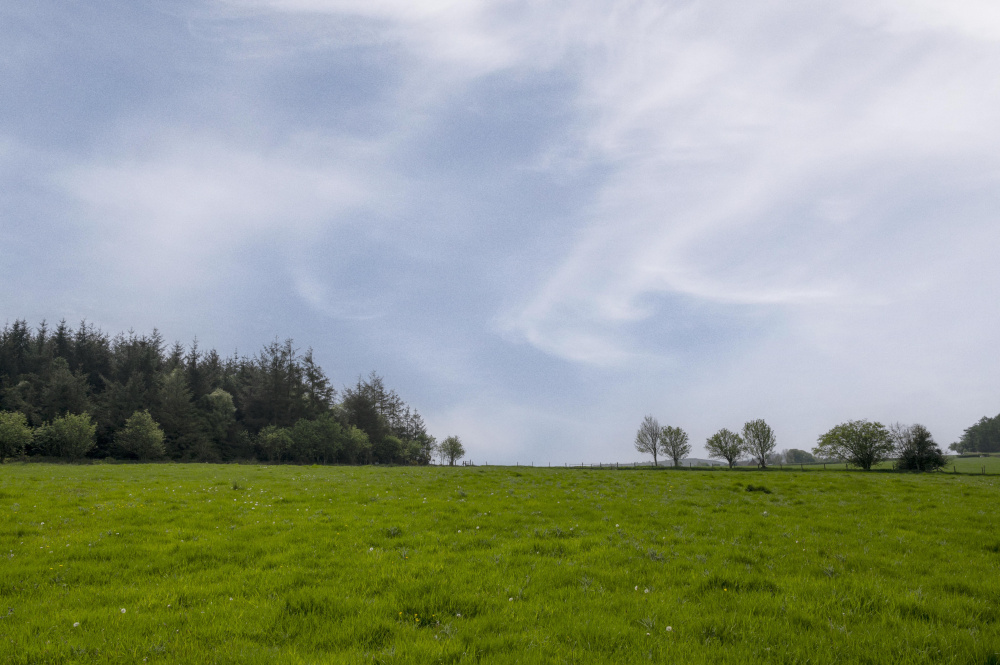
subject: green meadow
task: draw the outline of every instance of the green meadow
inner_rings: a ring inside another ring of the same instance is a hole
[[[988,475],[642,469],[614,470],[478,467],[319,467],[211,465],[88,465],[8,464],[0,470],[0,663],[870,663],[1000,663],[1000,478]]]

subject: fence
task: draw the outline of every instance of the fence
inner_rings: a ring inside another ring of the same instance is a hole
[[[562,467],[548,463],[537,468],[600,469],[614,470],[647,468],[668,470],[668,469],[700,471],[758,471],[762,470],[770,472],[795,471],[862,471],[861,467],[854,467],[848,462],[825,462],[809,464],[788,464],[780,463],[762,468],[758,465],[750,464],[737,465],[730,467],[726,464],[695,464],[691,462],[686,465],[654,464],[647,462],[622,463],[618,462],[604,463],[582,463],[578,464],[564,463]],[[1000,467],[989,470],[987,465],[977,465],[963,464],[963,469],[959,470],[957,464],[950,463],[934,472],[961,475],[1000,475]],[[894,466],[890,468],[880,467],[868,471],[879,473],[912,473],[916,471],[899,469]],[[491,466],[488,462],[479,465],[470,460],[462,460],[461,466]],[[536,468],[533,462],[526,464],[515,462],[514,467]],[[493,466],[509,467],[512,465],[495,464]]]

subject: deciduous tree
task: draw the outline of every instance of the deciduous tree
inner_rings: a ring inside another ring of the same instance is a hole
[[[652,455],[654,460],[654,466],[657,466],[657,457],[659,450],[659,442],[662,434],[662,430],[656,418],[648,414],[644,419],[637,432],[635,440],[635,447],[638,452]]]
[[[69,414],[56,418],[50,423],[44,424],[35,431],[33,446],[44,455],[69,459],[79,459],[85,456],[96,444],[95,432],[96,426],[87,412],[82,414]]]
[[[659,447],[663,454],[671,458],[675,467],[679,466],[681,460],[690,454],[691,450],[688,434],[681,427],[665,426],[661,428]]]
[[[929,432],[923,425],[917,424],[907,426],[896,423],[889,427],[890,435],[893,441],[898,461],[898,468],[906,470],[931,471],[944,466],[946,462],[943,453],[937,445]]]
[[[451,466],[465,455],[465,450],[458,436],[449,436],[442,441],[438,448],[438,454],[441,460]]]
[[[114,436],[115,446],[119,451],[142,461],[161,458],[165,452],[163,431],[148,412],[143,410],[134,413]]]
[[[887,459],[892,455],[894,448],[893,442],[887,429],[881,423],[859,420],[840,424],[819,437],[817,446],[813,448],[813,453],[823,459],[840,459],[869,471],[872,466]]]
[[[748,421],[744,426],[742,434],[746,451],[752,458],[756,459],[761,468],[766,468],[770,456],[776,445],[776,437],[770,426],[762,419]]]
[[[743,457],[745,453],[745,445],[741,436],[725,428],[723,428],[706,440],[706,450],[711,458],[726,460],[730,468],[734,467],[737,461]]]
[[[785,450],[783,454],[784,462],[790,464],[812,464],[817,462],[815,456],[808,452],[797,449],[788,449],[790,450]]]
[[[13,457],[23,454],[26,447],[32,440],[32,431],[24,414],[19,412],[1,411],[0,416],[0,462],[6,457]]]

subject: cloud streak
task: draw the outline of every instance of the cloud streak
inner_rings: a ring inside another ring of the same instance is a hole
[[[238,319],[248,292],[265,299],[273,311],[249,334],[318,335],[346,355],[346,375],[387,368],[426,400],[429,422],[474,433],[492,460],[541,448],[568,453],[577,444],[597,456],[617,437],[626,445],[645,411],[690,428],[695,442],[739,420],[768,415],[800,448],[836,418],[935,418],[947,438],[994,407],[982,359],[995,347],[1000,274],[991,255],[999,240],[1000,114],[1000,12],[984,0],[887,0],[830,4],[583,0],[579,2],[344,0],[229,0],[176,6],[152,29],[122,13],[114,28],[177,59],[107,80],[107,62],[126,69],[128,58],[99,51],[93,68],[62,62],[89,83],[77,89],[68,80],[25,96],[63,110],[82,100],[61,141],[16,98],[3,125],[5,211],[15,219],[35,214],[46,190],[55,220],[36,230],[4,228],[6,240],[23,244],[71,229],[95,239],[76,254],[106,257],[119,283],[194,289],[215,277],[227,286],[218,296]],[[66,55],[25,41],[2,65],[29,81],[18,53]],[[115,293],[90,272],[83,280],[95,294]],[[213,320],[207,304],[186,325]]]

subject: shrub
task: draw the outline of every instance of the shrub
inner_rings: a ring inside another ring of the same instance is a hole
[[[273,461],[281,461],[287,458],[292,448],[293,444],[292,438],[287,428],[282,428],[275,425],[268,425],[261,430],[257,436],[256,441],[256,446],[262,459]]]
[[[6,457],[18,456],[24,453],[26,446],[32,441],[32,432],[24,413],[3,411],[0,415],[0,461]]]
[[[162,457],[165,453],[164,440],[164,433],[147,410],[134,412],[125,423],[124,427],[115,434],[114,440],[116,447],[120,452],[143,461]]]
[[[35,432],[33,444],[37,451],[44,455],[69,459],[78,459],[83,457],[96,446],[96,426],[87,412],[80,414],[67,414],[41,426]]]
[[[330,415],[325,414],[314,420],[304,418],[297,421],[289,431],[291,442],[289,450],[289,456],[293,461],[301,463],[331,463],[337,461],[346,435],[343,427]]]

